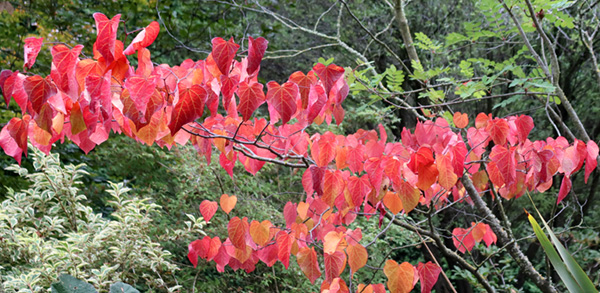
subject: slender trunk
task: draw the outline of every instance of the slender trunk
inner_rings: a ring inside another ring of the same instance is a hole
[[[505,230],[500,221],[491,211],[481,197],[479,193],[474,186],[472,180],[466,175],[464,175],[461,180],[474,204],[480,214],[484,215],[491,228],[497,236],[499,246],[505,246],[509,253],[517,263],[523,274],[535,284],[538,288],[544,292],[558,292],[550,282],[539,274],[525,255],[524,255],[515,239]]]

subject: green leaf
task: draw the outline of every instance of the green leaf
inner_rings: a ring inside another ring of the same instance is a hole
[[[574,277],[579,286],[584,290],[580,292],[598,292],[594,285],[587,275],[580,266],[575,260],[567,249],[564,247],[548,225],[546,221],[544,220],[536,209],[546,230],[558,252],[566,265],[569,271]]]
[[[570,292],[598,292],[593,283],[575,260],[570,253],[561,243],[547,223],[543,218],[528,193],[529,198],[532,203],[535,210],[543,223],[546,230],[552,240],[551,244],[550,241],[544,233],[535,219],[528,212],[528,218],[532,226],[537,237],[557,272],[567,287]],[[558,255],[552,244],[554,244],[558,250],[560,257]]]
[[[139,293],[139,291],[131,286],[127,284],[121,282],[117,282],[117,283],[111,285],[110,288],[110,293]]]
[[[548,258],[557,272],[562,281],[564,282],[567,288],[571,292],[583,292],[581,287],[577,283],[569,271],[566,265],[565,265],[552,245],[552,244],[539,225],[532,215],[528,213],[528,219],[532,226],[534,231]]]
[[[472,78],[474,74],[474,71],[472,67],[471,68],[472,63],[464,60],[462,60],[459,65],[461,74],[468,78]]]
[[[54,293],[97,293],[93,286],[70,275],[63,274],[59,276],[59,281],[52,284],[51,287],[51,292]]]

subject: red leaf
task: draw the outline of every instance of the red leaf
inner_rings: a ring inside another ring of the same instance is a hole
[[[352,201],[353,207],[357,207],[361,206],[364,201],[366,196],[371,192],[371,186],[367,175],[363,175],[361,178],[354,176],[350,177],[348,181],[348,190],[350,194]]]
[[[423,167],[434,163],[434,159],[432,150],[428,147],[420,147],[417,152],[414,153],[411,157],[411,159],[408,165],[408,166],[413,172],[417,173],[419,169]]]
[[[249,44],[248,51],[248,60],[247,73],[250,75],[254,74],[258,69],[260,65],[262,59],[266,51],[268,45],[268,41],[262,37],[254,39],[250,36],[248,40]]]
[[[259,259],[265,263],[268,267],[272,267],[274,263],[278,260],[278,248],[277,244],[270,244],[258,250],[258,255]]]
[[[316,253],[314,248],[303,247],[298,251],[297,258],[298,264],[301,269],[305,275],[311,282],[313,285],[315,280],[321,276],[321,272],[320,271]]]
[[[53,47],[51,51],[53,59],[52,64],[51,76],[54,82],[59,89],[67,94],[72,99],[73,103],[79,99],[79,87],[75,75],[75,71],[78,60],[78,57],[83,47],[82,45],[77,45],[71,49],[64,45],[60,44]]]
[[[313,190],[318,194],[316,195],[322,196],[323,194],[323,183],[322,183],[326,169],[325,167],[318,167],[313,165],[313,166],[308,167],[311,173],[311,181],[313,185],[312,186]]]
[[[564,176],[561,184],[557,200],[557,204],[559,204],[568,194],[571,189],[572,185],[572,183],[569,177],[570,176]]]
[[[199,210],[203,217],[206,222],[209,222],[212,218],[216,212],[218,208],[218,204],[215,201],[203,200],[199,206]]]
[[[234,93],[239,81],[239,76],[235,75],[233,77],[229,77],[225,75],[221,75],[220,77],[221,87],[221,92],[223,96],[223,107],[229,111],[230,107],[231,99]]]
[[[265,100],[265,96],[263,90],[263,85],[260,83],[253,83],[250,85],[245,81],[240,83],[237,91],[240,101],[238,108],[238,110],[242,116],[245,121],[249,120],[254,112]]]
[[[569,176],[573,174],[578,168],[578,163],[580,160],[580,155],[576,146],[569,146],[569,147],[565,149],[563,155],[562,159],[561,166],[565,174],[565,175]]]
[[[23,81],[23,87],[28,96],[31,103],[32,108],[35,113],[40,113],[43,107],[51,96],[54,96],[56,93],[56,89],[53,84],[49,81],[50,77],[48,77],[45,79],[37,75],[28,77]]]
[[[197,84],[185,89],[180,89],[180,95],[178,103],[175,105],[169,126],[172,135],[174,135],[182,126],[199,118],[202,116],[205,102],[207,98],[207,91],[201,86]]]
[[[27,156],[27,140],[28,128],[30,120],[30,115],[24,115],[23,119],[15,117],[13,118],[4,126],[0,132],[0,146],[4,151],[8,155],[12,157],[20,164],[21,162],[21,156],[24,151]]]
[[[486,130],[490,135],[490,136],[496,145],[505,145],[507,137],[509,133],[509,126],[506,120],[497,118],[495,120],[489,121],[487,125]]]
[[[486,230],[484,236],[483,235],[483,240],[486,244],[487,248],[488,247],[492,244],[497,242],[497,237],[489,225],[485,224],[482,225],[485,225]]]
[[[313,68],[313,69],[317,74],[323,83],[325,87],[325,92],[328,96],[333,86],[337,81],[339,79],[343,76],[344,72],[344,68],[333,64],[328,65],[327,67],[321,63],[317,63]]]
[[[442,270],[438,265],[430,261],[426,263],[419,263],[417,267],[418,272],[421,283],[421,293],[429,293],[438,280],[439,275]]]
[[[504,147],[500,145],[495,145],[492,150],[489,156],[492,161],[497,165],[498,171],[502,177],[505,184],[509,185],[515,182],[516,178],[516,161],[513,150],[509,150]],[[488,172],[490,172],[490,179],[495,178],[494,170],[488,167]],[[499,186],[503,185],[498,182],[493,182]]]
[[[517,133],[519,142],[525,142],[529,134],[534,127],[534,123],[532,118],[530,116],[524,115],[520,115],[515,121],[515,122],[517,129]]]
[[[36,60],[36,58],[40,51],[43,43],[43,38],[40,38],[30,37],[25,39],[24,54],[24,60],[23,69],[25,70],[32,67]]]
[[[249,226],[246,216],[242,220],[238,217],[234,217],[229,221],[228,228],[228,235],[230,240],[235,247],[239,249],[246,249],[246,235],[248,232]]]
[[[94,13],[93,16],[95,20],[96,24],[97,32],[97,37],[96,41],[94,45],[96,49],[104,58],[108,64],[112,63],[115,58],[115,47],[117,31],[121,15],[119,14],[115,15],[110,21],[103,13]]]
[[[221,247],[221,243],[218,237],[211,238],[206,236],[201,240],[199,239],[192,242],[188,245],[188,258],[192,264],[196,267],[198,262],[198,257],[211,261],[218,253]]]
[[[92,74],[88,75],[85,80],[85,88],[89,94],[90,100],[89,105],[91,113],[99,113],[98,109],[107,116],[112,115],[112,111],[113,109],[112,104],[111,81],[111,72],[110,70],[103,76]]]
[[[196,268],[198,263],[198,258],[201,250],[202,250],[201,246],[203,241],[199,239],[192,242],[188,245],[188,252],[187,256],[191,263],[193,264],[194,268]]]
[[[283,231],[280,231],[276,236],[276,243],[279,248],[279,250],[277,254],[279,259],[282,263],[287,270],[289,266],[290,250],[291,252],[291,250],[293,238],[287,233]]]
[[[312,144],[311,150],[311,154],[317,166],[321,167],[325,167],[335,158],[336,154],[336,148],[337,142],[335,139],[335,135],[329,132],[328,132],[323,135],[321,135],[317,141]]]
[[[310,85],[308,100],[308,107],[307,122],[312,123],[316,117],[320,114],[327,101],[327,97],[323,88],[319,85]]]
[[[224,168],[224,169],[233,180],[233,168],[234,168],[237,156],[237,153],[233,152],[233,157],[230,161],[225,154],[226,153],[220,153],[219,160],[220,165]]]
[[[335,278],[340,276],[346,265],[347,258],[345,253],[342,251],[336,251],[332,254],[324,253],[324,263],[326,280],[330,282]]]
[[[306,76],[302,71],[297,71],[291,74],[289,80],[297,84],[298,86],[302,102],[302,109],[306,109],[309,104],[309,94],[311,90],[311,86],[316,84],[317,80],[316,76],[310,71]],[[323,90],[322,94],[323,96],[323,101],[325,98],[325,93]],[[320,107],[318,110],[320,111]]]
[[[587,151],[585,171],[585,183],[587,183],[587,181],[591,173],[597,166],[597,159],[599,152],[599,148],[597,144],[593,141],[589,140],[586,147]]]
[[[288,201],[284,207],[283,213],[287,228],[290,228],[293,223],[295,223],[297,216],[297,211],[296,204]]]
[[[148,78],[141,76],[130,76],[125,82],[125,86],[129,91],[130,97],[133,101],[135,106],[140,113],[141,111],[140,122],[142,123],[146,123],[145,115],[148,103],[151,97],[155,90],[158,80],[159,79],[155,76]],[[191,91],[187,88],[184,92],[188,93]],[[180,96],[180,101],[186,97]],[[199,85],[198,88],[203,89]],[[180,95],[184,95],[183,91]]]
[[[158,22],[152,21],[148,26],[141,30],[138,34],[132,41],[128,47],[123,51],[123,54],[128,55],[132,55],[137,50],[150,46],[154,41],[158,35],[160,30],[160,26]]]
[[[218,253],[222,245],[220,239],[217,237],[215,237],[210,240],[208,250],[206,253],[206,257],[207,261],[210,261],[214,259]]]
[[[348,162],[348,166],[351,172],[355,173],[359,173],[362,172],[365,159],[365,149],[364,145],[360,144],[357,145],[357,146],[349,150],[347,158]]]
[[[297,109],[296,101],[299,96],[299,92],[298,85],[292,82],[287,82],[280,86],[277,82],[273,81],[267,83],[267,100],[270,105],[275,109],[281,118],[283,124],[286,124],[292,117],[295,113]]]
[[[471,251],[473,248],[475,244],[474,238],[473,237],[469,230],[461,228],[454,228],[452,233],[453,237],[453,243],[456,248],[462,253],[465,253],[466,250]]]
[[[211,54],[218,68],[223,75],[228,75],[231,67],[232,62],[240,46],[234,42],[232,37],[228,42],[219,37],[212,39],[212,45],[213,45]]]

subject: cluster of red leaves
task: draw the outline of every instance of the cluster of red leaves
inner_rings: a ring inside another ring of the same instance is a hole
[[[315,234],[316,227],[313,218],[308,217],[309,205],[303,202],[297,205],[288,202],[283,210],[286,221],[286,227],[278,227],[266,219],[262,222],[234,217],[230,220],[227,228],[228,237],[223,243],[220,238],[206,236],[189,244],[187,257],[196,268],[199,258],[215,262],[218,271],[223,272],[226,265],[235,270],[243,269],[250,273],[260,260],[271,268],[278,260],[288,269],[291,255],[294,255],[299,266],[312,283],[322,275],[318,252],[309,244],[314,243],[314,237],[320,238],[323,244],[322,257],[325,276],[321,286],[321,292],[349,292],[347,285],[340,276],[348,265],[351,275],[366,265],[368,258],[368,251],[360,242],[362,238],[362,230],[358,228],[354,230],[329,225],[318,230],[322,235]],[[393,292],[410,292],[419,279],[421,282],[422,292],[430,292],[437,280],[441,268],[432,262],[420,263],[416,267],[406,262],[399,265],[394,261],[388,260],[385,265],[384,272],[388,279],[387,287]],[[205,200],[200,205],[199,210],[207,222],[213,217],[219,206],[216,202]],[[229,214],[237,202],[237,197],[223,194],[220,200],[221,209]],[[358,292],[386,292],[384,284],[358,284]]]
[[[294,142],[309,139],[302,130],[311,123],[331,122],[333,116],[339,124],[345,115],[341,105],[348,93],[348,86],[343,78],[344,69],[338,66],[318,64],[308,73],[296,72],[282,85],[274,81],[268,82],[266,96],[262,85],[257,80],[260,64],[268,43],[264,38],[250,39],[246,57],[240,61],[234,60],[240,46],[232,40],[214,38],[212,52],[205,60],[193,61],[188,59],[178,66],[152,64],[148,48],[159,32],[159,23],[153,22],[141,31],[125,50],[123,43],[116,39],[120,14],[110,19],[97,12],[94,16],[98,35],[93,50],[93,58],[79,59],[83,46],[68,47],[62,44],[52,47],[52,70],[48,77],[28,76],[17,71],[3,70],[0,74],[0,84],[7,106],[12,97],[22,110],[22,118],[13,118],[0,132],[0,145],[5,152],[20,162],[22,153],[27,154],[27,137],[34,146],[47,153],[54,142],[68,138],[87,153],[108,138],[110,132],[121,132],[143,143],[171,147],[176,143],[183,144],[190,142],[209,159],[213,144],[224,153],[221,164],[233,167],[236,157],[253,174],[265,163],[250,158],[256,156],[276,158],[275,154],[254,143],[261,134],[271,148],[302,149],[289,141],[289,137],[295,135]],[[28,38],[25,45],[26,69],[33,65],[43,43],[41,38]],[[234,134],[246,144],[244,153],[236,156],[231,145],[221,140],[209,140],[201,137],[225,136]],[[252,115],[259,106],[266,102],[271,120],[252,119]],[[137,52],[138,68],[131,67],[127,56]],[[203,116],[205,107],[211,112],[203,123],[193,122]],[[298,120],[293,126],[285,124],[293,118]],[[280,120],[283,124],[278,127],[273,126]]]
[[[461,253],[465,253],[465,251],[471,251],[475,245],[483,240],[488,248],[491,244],[495,244],[497,240],[496,236],[489,225],[484,223],[472,223],[472,227],[468,229],[460,228],[454,228],[452,232],[453,236],[453,244]]]
[[[361,130],[351,135],[339,135],[329,132],[310,136],[304,129],[311,124],[341,122],[344,116],[342,104],[349,91],[343,68],[333,65],[316,64],[309,73],[295,72],[282,84],[272,81],[263,86],[257,79],[261,60],[267,48],[267,40],[249,38],[246,57],[235,61],[239,46],[232,40],[212,39],[212,52],[204,61],[185,60],[180,66],[156,65],[151,61],[148,47],[158,35],[159,27],[155,21],[143,29],[127,48],[116,38],[120,15],[110,18],[97,13],[95,17],[98,37],[93,49],[93,58],[80,59],[81,45],[70,48],[62,44],[52,47],[52,74],[44,77],[5,70],[0,73],[0,85],[7,105],[12,98],[21,108],[22,116],[9,121],[0,133],[0,148],[20,162],[23,153],[27,154],[27,142],[47,153],[54,142],[68,138],[87,152],[108,138],[110,132],[123,133],[142,143],[171,147],[189,142],[210,161],[213,146],[220,151],[219,164],[233,177],[233,166],[238,162],[254,175],[268,161],[295,167],[307,167],[301,180],[307,196],[304,202],[286,204],[283,213],[286,226],[235,216],[229,222],[226,240],[207,236],[188,245],[190,261],[197,265],[198,257],[215,262],[221,272],[225,266],[252,271],[260,260],[270,267],[279,260],[287,268],[292,254],[312,283],[325,271],[322,289],[331,292],[346,292],[348,287],[339,276],[347,266],[352,274],[366,265],[369,250],[361,243],[362,230],[347,228],[361,212],[366,216],[379,215],[380,225],[385,213],[408,213],[420,204],[439,208],[453,201],[470,201],[460,180],[466,176],[471,179],[480,193],[493,188],[502,198],[511,199],[532,190],[544,191],[552,187],[554,174],[563,174],[558,203],[566,196],[571,188],[570,176],[585,166],[585,181],[597,166],[598,146],[592,141],[570,143],[562,137],[532,142],[527,138],[534,126],[530,116],[498,118],[479,113],[472,128],[467,114],[455,113],[453,121],[459,132],[443,119],[418,123],[414,132],[404,129],[401,133],[401,142],[389,142],[385,130]],[[412,264],[388,261],[384,268],[388,290],[408,293],[419,279],[423,292],[429,291],[437,279],[440,269],[434,264]],[[481,223],[468,230],[454,230],[458,249],[463,252],[482,240],[489,244],[496,240],[486,224]],[[42,45],[42,39],[27,39],[25,47],[25,68],[31,68]],[[200,211],[208,222],[218,209],[217,203],[206,200],[200,206]],[[236,196],[222,195],[220,208],[229,214],[237,202]],[[269,119],[253,118],[253,114],[266,101]],[[360,284],[368,292],[382,292],[383,284]],[[138,68],[131,66],[127,56],[137,52]]]

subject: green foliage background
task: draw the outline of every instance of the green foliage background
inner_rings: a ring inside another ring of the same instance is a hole
[[[135,36],[126,33],[145,26],[152,20],[161,20],[161,33],[150,49],[154,62],[175,65],[188,58],[195,60],[207,57],[211,38],[232,36],[244,46],[247,36],[263,36],[269,40],[269,53],[261,66],[260,81],[276,80],[280,82],[296,70],[308,71],[315,62],[333,62],[346,67],[352,93],[345,102],[346,118],[340,126],[311,126],[310,131],[330,130],[341,135],[361,129],[373,129],[382,122],[392,139],[397,139],[404,126],[414,126],[415,119],[406,111],[391,105],[369,89],[382,84],[393,94],[418,89],[421,81],[451,85],[425,91],[416,96],[414,105],[430,105],[455,100],[476,99],[470,103],[433,107],[435,114],[448,119],[454,110],[469,113],[472,121],[476,113],[485,112],[500,116],[518,113],[531,115],[537,123],[531,139],[556,136],[557,132],[547,119],[542,103],[528,95],[517,95],[505,98],[485,98],[496,94],[525,91],[551,93],[553,86],[542,80],[530,54],[519,40],[516,29],[495,0],[410,1],[405,9],[422,64],[410,64],[397,26],[393,23],[377,37],[415,70],[410,76],[389,51],[371,40],[370,36],[347,14],[342,15],[338,37],[372,62],[367,65],[357,62],[357,57],[337,44],[295,54],[288,52],[323,45],[326,40],[289,28],[258,10],[251,0],[244,3],[249,11],[215,1],[7,1],[15,10],[0,12],[0,69],[22,70],[24,38],[41,35],[48,42],[85,45],[84,54],[90,56],[95,37],[93,12],[102,12],[110,17],[121,12],[126,30],[120,28],[118,39],[130,40]],[[251,215],[255,219],[284,223],[280,212],[285,202],[301,200],[304,196],[300,182],[302,172],[268,164],[257,176],[251,176],[237,165],[232,179],[216,164],[210,165],[191,148],[183,147],[168,150],[143,145],[116,135],[86,156],[73,144],[67,143],[54,148],[63,164],[85,164],[82,168],[87,172],[75,187],[84,197],[78,203],[91,215],[102,215],[95,220],[119,223],[118,209],[109,193],[115,187],[108,182],[119,182],[130,188],[155,211],[147,216],[153,222],[142,230],[149,243],[158,243],[169,255],[160,260],[173,267],[164,284],[147,284],[143,273],[125,276],[113,274],[111,280],[124,280],[142,290],[162,291],[181,285],[184,291],[217,292],[263,292],[267,291],[306,292],[314,289],[292,260],[289,271],[278,262],[273,269],[260,264],[251,275],[242,271],[218,273],[212,264],[200,261],[199,267],[194,269],[186,258],[188,242],[203,236],[200,232],[178,234],[190,220],[189,215],[199,219],[198,204],[205,199],[216,200],[224,193],[237,195],[239,200],[233,215]],[[548,11],[545,21],[546,29],[560,36],[556,41],[563,74],[559,83],[592,136],[598,142],[600,127],[597,118],[600,113],[599,84],[595,81],[589,53],[579,39],[577,27],[593,26],[594,19],[577,14],[588,1],[562,1],[538,0],[535,5]],[[558,183],[545,194],[534,198],[536,205],[552,225],[587,272],[595,272],[600,262],[600,246],[597,186],[599,176],[597,171],[592,174],[590,185],[584,185],[582,175],[573,177],[574,192],[563,206],[555,205]],[[475,262],[483,261],[480,270],[498,290],[528,292],[539,290],[521,276],[510,257],[480,244],[469,257]],[[263,2],[269,9],[310,28],[320,19],[317,29],[326,34],[336,34],[337,13],[320,14],[338,2],[332,1],[284,1]],[[419,238],[394,226],[371,247],[369,264],[378,265],[386,256],[399,261],[425,261],[430,259]],[[528,199],[521,198],[504,203],[516,238],[541,274],[553,275],[520,208],[530,208]],[[368,31],[380,31],[390,23],[391,13],[387,2],[356,0],[348,5]],[[474,212],[468,205],[449,208],[435,217],[433,225],[447,237],[453,227],[470,226]],[[0,180],[4,188],[0,198],[14,203],[14,193],[8,190],[35,192],[35,183],[11,172],[0,170]],[[456,288],[478,291],[482,287],[471,274],[442,258],[438,258]],[[218,212],[212,222],[202,226],[203,233],[225,238],[227,215]],[[49,74],[51,61],[49,46],[44,46],[31,73]],[[354,225],[363,227],[366,242],[377,237],[376,217],[360,220]],[[366,269],[358,273],[354,282],[385,282],[383,273]],[[20,113],[12,103],[8,108],[0,107],[0,126]],[[405,220],[415,223],[422,222],[429,211],[420,210]],[[10,264],[25,272],[42,267],[35,263]],[[526,34],[535,31],[525,14],[520,14]],[[69,239],[66,229],[52,235],[62,244]],[[83,269],[81,276],[89,276],[102,269],[100,265]],[[13,159],[1,154],[0,161],[2,169],[13,164]],[[31,173],[35,171],[34,162],[30,157],[21,165]],[[8,261],[2,261],[2,282],[8,281]],[[564,114],[564,110],[550,94],[547,101]],[[591,274],[592,280],[598,284],[600,276]],[[446,239],[448,247],[453,247],[450,237]],[[389,247],[403,248],[388,252]],[[598,48],[600,37],[593,41]],[[516,6],[519,1],[507,1]]]

